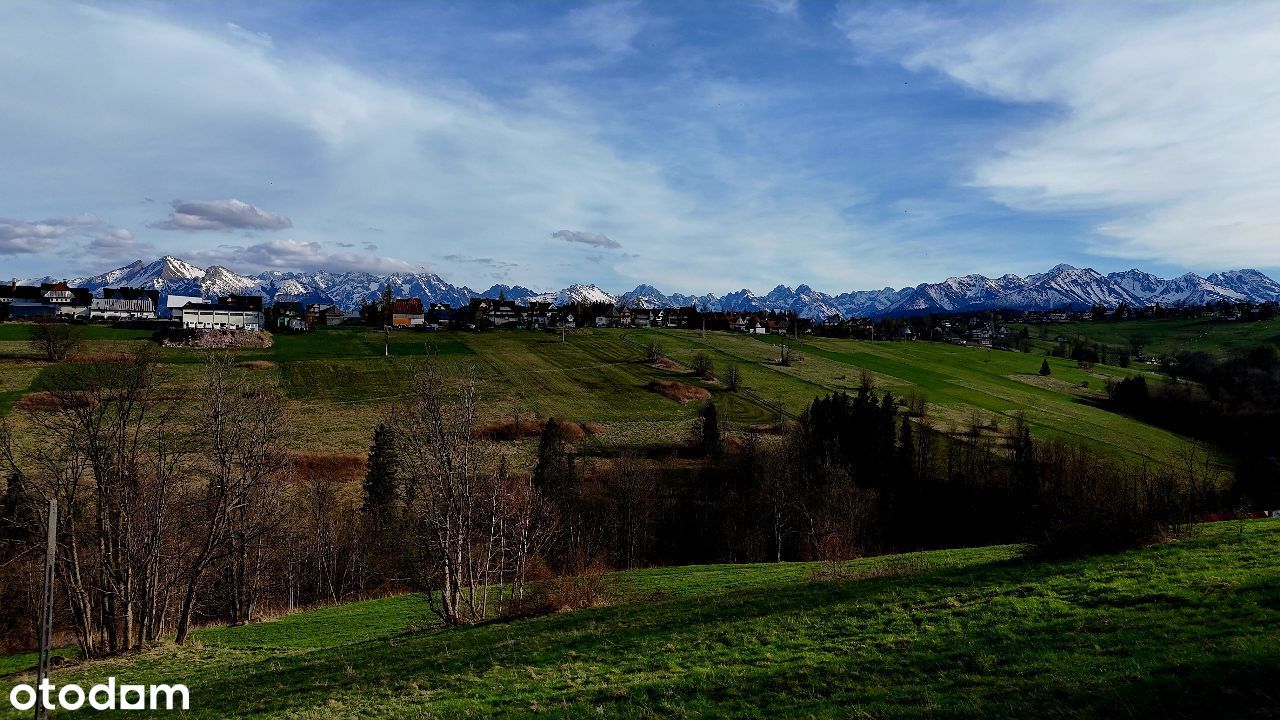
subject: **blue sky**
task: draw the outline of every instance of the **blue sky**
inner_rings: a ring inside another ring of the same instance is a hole
[[[1031,273],[1064,261],[1108,271],[1138,266],[1164,275],[1242,267],[1280,269],[1280,3],[1076,3],[651,2],[1,3],[0,6],[0,265],[5,275],[80,275],[169,252],[201,265],[220,263],[242,272],[276,269],[432,270],[459,284],[519,283],[543,289],[590,281],[617,292],[648,282],[668,291],[719,292],[805,283],[829,292],[912,284],[960,274]]]

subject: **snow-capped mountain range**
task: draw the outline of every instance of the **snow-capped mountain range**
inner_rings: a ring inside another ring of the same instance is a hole
[[[1166,280],[1137,269],[1103,275],[1092,269],[1059,265],[1046,272],[1025,277],[1009,274],[998,278],[970,275],[898,289],[851,291],[832,296],[803,284],[793,289],[781,284],[761,297],[747,288],[721,296],[665,294],[648,284],[617,296],[591,284],[575,284],[558,291],[539,293],[521,286],[495,285],[482,292],[450,284],[434,273],[375,274],[364,272],[267,272],[244,276],[218,264],[204,269],[170,255],[149,263],[137,262],[96,276],[69,280],[69,284],[94,290],[118,286],[155,288],[165,295],[185,295],[211,298],[231,294],[258,294],[271,303],[284,298],[306,302],[332,302],[350,311],[378,298],[388,282],[398,297],[419,297],[424,303],[443,302],[459,307],[475,297],[504,298],[523,303],[538,301],[561,305],[578,302],[603,303],[646,309],[695,306],[708,311],[793,311],[807,318],[900,316],[997,308],[1022,309],[1087,308],[1095,304],[1113,308],[1124,302],[1137,307],[1158,303],[1166,306],[1195,305],[1219,301],[1280,301],[1280,284],[1257,270],[1245,269],[1214,273],[1204,278],[1192,273]],[[24,281],[30,283],[55,281],[48,277]]]

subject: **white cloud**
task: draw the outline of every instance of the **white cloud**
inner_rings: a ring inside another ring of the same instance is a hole
[[[33,254],[49,252],[61,248],[64,238],[81,237],[91,239],[91,244],[121,243],[132,240],[132,233],[126,229],[112,227],[94,215],[85,213],[79,215],[31,221],[0,218],[0,255],[14,256],[24,254]]]
[[[130,230],[122,228],[110,228],[92,238],[86,248],[87,253],[94,258],[106,260],[137,259],[156,254],[157,250],[152,243],[137,239]]]
[[[372,256],[359,253],[329,251],[321,242],[305,242],[289,239],[275,239],[243,246],[235,245],[222,245],[212,249],[196,251],[189,254],[188,259],[199,264],[218,264],[230,267],[297,271],[306,270],[352,271],[380,273],[415,272],[423,270],[421,266],[396,258]]]
[[[226,200],[184,202],[177,199],[171,203],[173,210],[167,220],[152,223],[150,227],[166,230],[282,230],[293,226],[289,217],[263,210],[248,203],[233,198]]]
[[[1280,131],[1280,95],[1273,91],[1280,69],[1280,4],[1239,2],[1118,4],[1081,3],[967,7],[846,5],[838,22],[858,51],[891,57],[911,70],[939,72],[982,94],[1013,103],[1045,103],[1052,115],[1027,131],[1007,138],[972,169],[972,182],[1009,207],[1036,212],[1091,212],[1112,217],[1095,228],[1102,237],[1090,250],[1099,254],[1212,267],[1227,265],[1280,266],[1280,163],[1275,150]]]

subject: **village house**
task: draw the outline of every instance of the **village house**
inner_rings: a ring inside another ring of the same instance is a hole
[[[262,296],[256,295],[231,295],[218,297],[218,304],[224,305],[229,307],[262,313],[264,309],[264,300]]]
[[[340,325],[349,320],[352,316],[333,303],[313,303],[306,306],[305,319],[307,327],[311,328],[319,326],[331,326]]]
[[[479,298],[472,298],[468,310],[472,322],[481,327],[500,327],[508,325],[514,325],[520,322],[522,314],[514,301],[503,299]]]
[[[189,303],[181,308],[181,316],[182,328],[190,330],[261,330],[263,326],[263,314],[261,310],[254,310],[246,304],[233,305],[220,303]]]
[[[659,316],[659,311],[642,308],[638,308],[633,311],[631,324],[635,327],[640,327],[644,328],[661,325],[657,320]]]
[[[14,281],[0,289],[0,304],[4,319],[25,319],[61,317],[68,318],[87,318],[93,299],[92,293],[88,289],[70,287],[64,282],[43,284],[39,286],[21,286]]]
[[[525,322],[529,329],[546,329],[549,325],[551,321],[552,309],[552,303],[543,301],[530,302],[526,310]]]
[[[426,317],[427,324],[438,327],[442,325],[446,325],[451,321],[453,314],[453,308],[451,304],[447,303],[434,302],[429,304]]]
[[[401,328],[408,327],[421,327],[425,322],[425,313],[423,305],[419,298],[400,298],[392,300],[391,315],[391,323],[393,327]]]
[[[204,302],[203,298],[193,296],[167,295],[165,303],[166,311],[169,317],[176,321],[181,321],[182,312],[182,308],[191,303],[199,304]]]
[[[120,288],[103,288],[101,298],[94,298],[91,302],[89,319],[108,320],[155,320],[158,316],[159,290],[122,287]]]
[[[271,320],[270,325],[275,329],[300,331],[310,327],[306,311],[301,303],[291,300],[276,300],[268,314]]]

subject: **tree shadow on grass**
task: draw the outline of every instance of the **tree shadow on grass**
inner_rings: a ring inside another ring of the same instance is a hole
[[[1250,622],[1262,622],[1278,591],[1273,585],[1241,586],[1231,602],[1236,624],[1207,633],[1195,628],[1214,621],[1214,608],[1189,608],[1179,596],[1153,593],[1142,602],[1087,603],[1090,588],[1079,580],[1094,559],[1032,565],[1015,559],[906,577],[827,582],[738,591],[724,598],[684,597],[359,643],[243,665],[231,676],[192,689],[196,697],[215,698],[234,714],[268,715],[319,708],[330,700],[469,708],[480,714],[522,715],[536,707],[573,715],[705,714],[710,715],[842,715],[859,704],[891,716],[1079,716],[1124,714],[1187,717],[1199,710],[1230,708],[1245,713],[1267,699],[1257,683],[1273,679],[1280,655],[1276,634],[1229,662],[1197,647],[1197,642],[1234,642]],[[1147,670],[1131,678],[1123,669],[1139,664]]]

